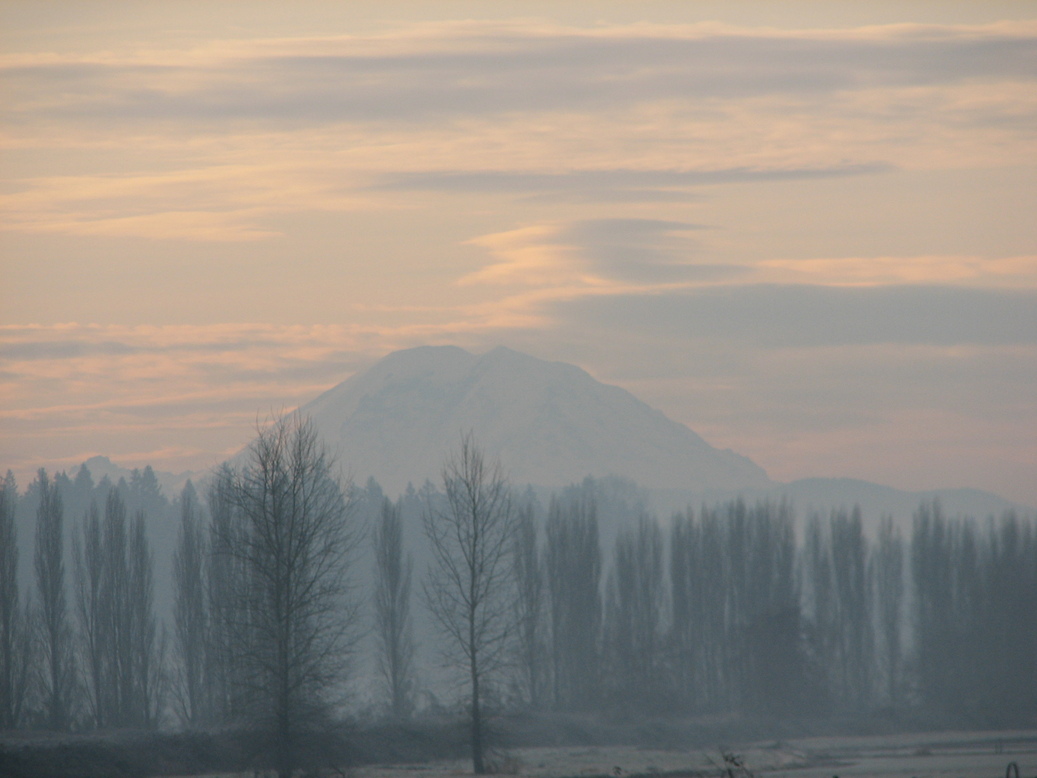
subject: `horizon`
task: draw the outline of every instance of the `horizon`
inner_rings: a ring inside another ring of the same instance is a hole
[[[747,456],[777,482],[846,477],[913,492],[960,488],[983,490],[1024,506],[1037,505],[1037,261],[1036,10],[1030,3],[697,3],[459,3],[351,5],[317,2],[290,11],[276,3],[174,2],[127,12],[122,3],[0,3],[0,159],[0,268],[0,468],[20,474],[75,467],[93,455],[166,472],[205,471],[247,444],[266,409],[299,407],[394,350],[450,343],[479,354],[501,344],[540,359],[575,364],[600,382],[621,387],[714,445]]]
[[[560,478],[550,482],[514,477],[507,467],[505,473],[514,488],[532,487],[539,492],[556,493],[577,485],[585,478],[607,481],[616,477],[645,492],[652,512],[661,516],[682,510],[690,495],[696,495],[706,505],[744,498],[751,504],[789,498],[794,513],[805,520],[825,504],[833,511],[848,510],[851,506],[863,509],[866,528],[875,529],[880,516],[891,515],[902,524],[931,498],[948,503],[943,506],[952,515],[993,516],[1003,509],[993,506],[1002,501],[1004,510],[1018,509],[1027,514],[1037,511],[1035,506],[1011,501],[995,493],[969,487],[955,487],[927,490],[899,490],[888,485],[850,477],[830,478],[811,476],[790,481],[769,480],[768,486],[695,489],[689,482],[653,486],[626,472],[596,469],[588,461],[586,473],[568,479]],[[378,471],[368,458],[366,473],[356,469],[356,457],[342,456],[343,441],[322,433],[341,473],[343,487],[361,488],[371,478],[390,495],[402,496],[406,490],[397,476]],[[64,473],[74,480],[81,467],[87,467],[95,484],[108,477],[115,483],[129,476],[134,471],[153,466],[148,462],[120,462],[97,452],[86,459],[63,468],[46,468],[51,474]],[[244,454],[250,442],[246,441],[229,457],[204,469],[175,472],[154,468],[160,490],[169,501],[175,501],[184,485],[191,480],[197,488],[224,462],[232,461]],[[387,357],[383,358],[300,406],[270,415],[252,431],[264,430],[284,415],[299,413],[315,422],[320,431],[319,417],[306,410],[324,398],[333,399],[336,391],[363,377]],[[394,352],[386,357],[430,349],[454,349],[478,361],[494,352],[506,351],[526,359],[528,355],[505,346],[495,346],[481,353],[474,353],[456,346],[418,346]],[[404,480],[415,488],[428,479],[436,486],[440,461],[436,461],[427,475]],[[14,474],[22,489],[36,479],[36,470]],[[90,468],[90,461],[105,460],[101,468]],[[360,421],[362,428],[377,420],[369,417]],[[501,452],[492,447],[486,450],[496,458]],[[453,382],[464,381],[465,375],[452,375]],[[866,490],[851,499],[850,494],[862,487]],[[341,401],[331,412],[342,414]],[[832,488],[841,489],[836,496],[827,494]],[[884,493],[887,489],[895,492],[894,497]],[[536,360],[548,364],[573,365]]]

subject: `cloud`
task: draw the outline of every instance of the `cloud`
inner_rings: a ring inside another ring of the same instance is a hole
[[[592,263],[598,273],[607,278],[634,283],[664,283],[729,276],[737,273],[737,268],[692,263],[699,251],[699,243],[687,234],[703,228],[699,225],[684,222],[628,218],[605,218],[571,222],[562,232],[562,239],[581,247],[581,251]]]
[[[859,257],[763,260],[756,265],[764,274],[772,270],[784,280],[837,285],[917,284],[969,284],[985,286],[1010,286],[1014,288],[1037,288],[1037,256],[996,257],[938,256],[912,257]]]
[[[12,97],[2,115],[10,123],[35,114],[64,120],[77,119],[314,122],[369,121],[427,121],[432,118],[552,110],[595,110],[650,101],[738,98],[775,94],[829,94],[861,88],[959,84],[966,81],[1033,80],[1037,39],[1031,26],[974,28],[922,27],[796,33],[701,26],[669,27],[642,25],[586,30],[548,25],[468,24],[399,30],[391,36],[303,39],[225,47],[183,53],[180,64],[167,52],[155,52],[151,58],[36,61],[8,57],[2,73]]]
[[[575,194],[587,199],[649,201],[692,198],[692,194],[684,191],[692,187],[723,184],[809,180],[864,175],[887,172],[893,169],[891,165],[880,163],[847,164],[821,168],[756,169],[739,167],[718,169],[678,170],[603,169],[550,173],[537,173],[497,170],[465,171],[425,171],[388,175],[374,190],[482,193],[540,193],[544,199]]]
[[[20,384],[2,414],[8,418],[34,416],[71,407],[66,399],[48,405],[47,399],[68,398],[71,387],[79,399],[75,407],[102,409],[146,407],[176,401],[181,397],[206,398],[241,398],[278,387],[297,393],[296,385],[311,390],[314,379],[325,381],[350,370],[364,354],[364,331],[344,326],[211,325],[175,326],[126,326],[71,323],[56,325],[0,325],[0,363],[8,373],[18,376]]]
[[[384,345],[371,346],[371,332],[348,326],[284,326],[257,324],[170,326],[128,326],[68,323],[55,325],[0,325],[0,369],[9,379],[0,380],[0,427],[5,432],[0,443],[0,460],[13,467],[84,449],[129,457],[130,452],[163,446],[197,452],[189,466],[206,467],[213,464],[214,453],[243,444],[248,439],[258,415],[301,404],[343,379],[373,355],[381,355]],[[184,452],[164,455],[167,462],[191,459]]]
[[[552,313],[568,324],[611,331],[629,331],[741,343],[764,348],[874,344],[879,343],[947,345],[970,344],[1037,344],[1037,290],[981,289],[923,285],[909,286],[846,287],[754,284],[739,286],[728,285],[648,294],[627,294],[587,297],[554,304]]]
[[[281,232],[261,226],[271,214],[305,210],[351,210],[364,207],[356,200],[333,190],[342,188],[342,178],[331,179],[315,158],[296,159],[296,169],[258,160],[248,165],[205,165],[164,171],[144,170],[118,175],[67,175],[22,179],[17,191],[0,194],[0,210],[5,218],[0,229],[27,232],[53,232],[95,236],[145,237],[160,240],[180,240],[218,242],[246,242],[281,236]]]
[[[269,241],[285,237],[284,213],[406,208],[427,192],[513,197],[530,204],[692,203],[704,186],[839,178],[877,174],[909,167],[1012,164],[1032,153],[1031,118],[1037,114],[1035,25],[1022,23],[978,27],[900,26],[824,31],[775,31],[708,25],[631,25],[587,29],[535,23],[455,23],[396,28],[381,35],[208,42],[190,49],[105,52],[75,56],[12,53],[0,58],[6,98],[0,106],[0,145],[26,176],[10,179],[0,197],[3,230],[218,243]],[[61,153],[81,154],[66,172]]]
[[[572,291],[617,290],[626,285],[650,285],[729,278],[743,272],[744,268],[701,261],[698,241],[687,234],[705,229],[700,225],[686,222],[635,218],[601,218],[535,225],[472,239],[468,243],[488,249],[494,261],[459,280],[463,284],[507,284]]]

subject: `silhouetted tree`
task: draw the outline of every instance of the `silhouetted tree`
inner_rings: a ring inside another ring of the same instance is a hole
[[[509,488],[499,463],[489,464],[469,433],[462,438],[459,451],[444,466],[443,479],[448,508],[442,511],[430,509],[424,514],[424,527],[432,554],[430,573],[424,588],[426,602],[440,629],[451,646],[451,658],[464,669],[469,685],[472,760],[474,773],[486,773],[484,758],[483,703],[484,687],[490,675],[500,667],[512,629],[512,616],[508,559],[514,528]]]
[[[738,631],[732,626],[735,614],[729,612],[729,578],[732,565],[730,558],[732,529],[721,507],[709,508],[704,506],[697,520],[691,509],[674,517],[670,535],[670,573],[672,604],[671,651],[676,689],[684,700],[684,705],[695,710],[725,710],[734,704],[736,691],[733,680],[738,653]]]
[[[827,688],[832,688],[836,681],[839,668],[838,652],[839,648],[839,634],[837,620],[837,595],[833,578],[830,533],[830,524],[824,521],[820,515],[815,513],[810,518],[806,526],[803,564],[805,595],[809,600],[809,605],[806,609],[811,623],[810,637],[819,672],[823,675],[822,683]]]
[[[544,619],[546,600],[544,568],[539,551],[535,505],[528,499],[517,511],[512,553],[513,576],[515,584],[514,609],[517,628],[516,645],[519,686],[526,702],[535,709],[540,707],[547,679]]]
[[[663,684],[662,625],[664,603],[663,550],[662,534],[656,522],[643,513],[636,525],[620,534],[614,547],[614,563],[609,578],[605,630],[609,668],[607,674],[609,685],[624,709],[652,710],[670,704],[672,696]]]
[[[602,566],[596,503],[592,495],[584,490],[571,492],[562,498],[552,498],[546,528],[546,563],[550,610],[552,667],[555,705],[562,710],[586,709],[599,702],[601,626],[602,622],[601,583]]]
[[[729,669],[730,662],[735,653],[728,621],[726,588],[729,564],[727,556],[726,524],[719,512],[703,510],[701,514],[698,564],[693,567],[691,580],[696,588],[696,597],[702,617],[700,633],[703,702],[707,709],[717,709],[731,704],[734,698]]]
[[[837,606],[839,673],[838,695],[843,701],[858,709],[863,709],[870,701],[871,682],[870,661],[872,657],[872,622],[867,541],[864,537],[860,509],[856,506],[849,516],[845,511],[834,511],[831,517],[831,551]]]
[[[918,689],[923,703],[940,713],[987,726],[1006,726],[1025,719],[1037,704],[1037,618],[1037,543],[1032,522],[1020,522],[1013,513],[989,522],[987,531],[982,533],[973,519],[947,519],[938,502],[923,503],[915,513],[912,538],[911,564],[914,587],[914,639]]]
[[[177,661],[177,689],[176,696],[182,720],[191,725],[198,725],[208,717],[210,694],[208,688],[206,647],[208,643],[205,561],[207,552],[196,492],[189,480],[180,495],[181,521],[177,546],[173,560],[174,606],[174,651]]]
[[[244,578],[243,562],[232,553],[237,534],[244,530],[235,515],[234,472],[225,463],[215,471],[207,491],[207,501],[210,518],[208,533],[208,574],[207,578],[208,626],[206,650],[208,682],[215,720],[227,723],[241,716],[244,711],[243,693],[246,685],[239,677],[243,670],[241,663],[235,663],[233,655],[237,632],[248,625],[248,613],[238,613],[247,603],[247,597],[235,597],[247,584]]]
[[[94,727],[105,727],[110,712],[106,704],[108,659],[111,649],[104,601],[105,561],[100,516],[96,503],[92,503],[83,520],[80,532],[73,538],[73,549],[76,603],[81,659],[89,711]]]
[[[17,573],[18,560],[17,533],[15,518],[17,494],[16,489],[8,486],[14,484],[13,474],[8,469],[6,479],[0,486],[0,729],[10,729],[15,726],[14,695],[16,668],[15,664],[18,623],[20,614]]]
[[[890,516],[885,516],[881,521],[876,549],[873,559],[877,617],[881,646],[881,655],[887,704],[892,708],[898,707],[900,700],[899,691],[902,685],[903,624],[905,595],[903,542],[899,531]]]
[[[795,574],[796,550],[791,507],[788,503],[761,502],[750,508],[741,499],[724,505],[722,512],[724,531],[727,628],[728,688],[736,693],[744,705],[754,706],[762,702],[760,695],[767,687],[761,687],[760,667],[752,652],[752,636],[760,634],[761,625],[789,625],[793,619],[778,616],[794,611],[797,625],[799,600]]]
[[[269,733],[273,762],[280,776],[288,778],[301,763],[311,757],[306,740],[327,721],[330,702],[341,686],[357,618],[357,605],[349,596],[348,562],[356,541],[350,525],[350,510],[331,469],[332,462],[311,421],[289,414],[261,431],[249,447],[245,466],[233,478],[231,491],[237,522],[230,521],[231,537],[218,539],[218,553],[227,553],[240,564],[241,574],[232,577],[233,617],[245,621],[232,624],[232,661],[241,669],[232,680],[243,685],[252,721]]]
[[[133,662],[133,642],[130,607],[130,577],[128,556],[127,508],[120,489],[115,488],[108,491],[102,529],[102,545],[103,551],[101,599],[105,653],[105,714],[103,718],[107,725],[128,726],[134,724]]]
[[[37,512],[35,560],[36,581],[39,598],[40,641],[43,660],[42,684],[46,719],[49,727],[56,730],[65,730],[70,726],[72,698],[75,683],[71,628],[68,617],[64,559],[63,506],[57,487],[49,479],[45,470],[39,469],[38,476],[40,502]]]
[[[161,659],[164,647],[159,641],[154,610],[154,565],[145,530],[145,513],[141,510],[136,513],[130,527],[128,551],[129,586],[126,606],[128,611],[131,679],[130,696],[130,720],[138,726],[153,727],[157,725],[161,713],[165,681]]]
[[[937,709],[953,709],[956,703],[954,686],[956,630],[960,628],[955,624],[955,591],[958,575],[954,569],[960,538],[953,537],[955,532],[945,519],[939,501],[921,504],[914,517],[911,551],[912,577],[914,585],[914,642],[917,655],[917,679],[923,702]]]
[[[0,485],[0,730],[14,728],[20,724],[30,678],[32,641],[32,627],[28,605],[23,609],[20,604],[18,581],[18,555],[16,518],[17,488],[13,474],[8,470],[5,479]]]
[[[414,648],[410,616],[410,596],[413,563],[409,556],[404,556],[402,511],[400,502],[393,504],[387,497],[383,497],[380,516],[374,535],[375,569],[375,623],[378,646],[378,667],[386,688],[390,710],[393,716],[399,718],[409,715],[412,707],[414,686],[413,671]]]
[[[974,611],[978,620],[965,641],[971,655],[969,664],[979,669],[977,674],[980,688],[974,690],[972,698],[982,713],[982,722],[997,726],[1008,726],[1027,719],[1037,707],[1037,532],[1032,521],[1023,520],[1013,511],[1008,511],[996,520],[991,518],[980,555],[981,574],[979,583],[981,603]]]

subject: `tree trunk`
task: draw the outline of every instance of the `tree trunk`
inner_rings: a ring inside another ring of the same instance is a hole
[[[472,693],[471,720],[471,739],[473,766],[473,772],[479,776],[486,773],[483,756],[482,726],[480,702],[479,677],[475,662],[473,660],[471,673]]]

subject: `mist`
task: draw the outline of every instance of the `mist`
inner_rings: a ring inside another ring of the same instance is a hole
[[[986,517],[948,512],[939,498],[921,499],[909,513],[867,516],[858,505],[800,512],[790,498],[718,499],[659,515],[654,492],[625,477],[591,477],[557,488],[512,483],[500,476],[503,539],[494,560],[492,658],[479,666],[479,699],[488,757],[475,770],[482,772],[504,753],[545,746],[664,747],[677,741],[705,748],[757,739],[867,734],[893,738],[947,730],[1014,731],[1030,727],[1037,696],[1037,520],[1013,508]],[[438,516],[456,516],[453,476],[388,494],[373,476],[360,485],[338,480],[325,446],[313,438],[315,466],[335,509],[328,519],[345,544],[334,546],[337,582],[315,613],[333,619],[313,635],[339,635],[318,691],[292,707],[291,758],[253,738],[273,725],[263,701],[271,687],[253,685],[265,662],[254,657],[257,600],[247,562],[256,552],[246,520],[266,461],[255,459],[278,420],[238,457],[167,496],[150,466],[114,483],[107,476],[95,481],[86,463],[72,473],[42,471],[21,489],[9,473],[0,497],[4,536],[4,723],[8,731],[68,731],[111,744],[114,732],[187,733],[204,741],[206,754],[191,770],[259,759],[287,775],[300,767],[392,759],[400,748],[420,760],[464,755],[468,657],[442,628],[444,594],[428,599],[449,536],[428,535]],[[39,561],[55,541],[62,566]],[[289,422],[317,434],[307,416]],[[355,743],[378,742],[358,758]],[[120,568],[128,589],[110,582]],[[54,576],[65,602],[54,600]]]
[[[890,3],[679,0],[282,2],[126,3],[14,0],[0,5],[0,775],[408,778],[498,773],[532,778],[688,778],[969,775],[1037,776],[1037,142],[1037,11],[1024,1]]]

